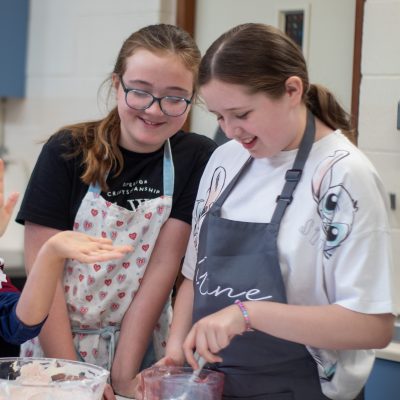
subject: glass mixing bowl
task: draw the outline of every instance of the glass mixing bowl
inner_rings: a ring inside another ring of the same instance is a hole
[[[218,400],[222,398],[223,385],[224,381],[224,376],[222,373],[204,369],[200,372],[199,378],[192,382],[190,381],[193,371],[190,367],[159,366],[146,369],[141,374],[144,400]]]
[[[103,392],[109,376],[109,371],[95,365],[79,362],[59,359],[41,358],[0,358],[0,400],[65,400],[69,399],[78,400],[101,400]]]

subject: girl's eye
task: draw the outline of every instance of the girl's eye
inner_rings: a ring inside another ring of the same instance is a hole
[[[236,118],[240,119],[244,119],[248,116],[249,112],[250,111],[248,111],[244,113],[236,116]]]

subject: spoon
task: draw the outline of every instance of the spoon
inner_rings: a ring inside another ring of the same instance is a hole
[[[202,370],[206,363],[206,360],[202,357],[196,352],[194,355],[198,364],[199,368],[193,371],[186,385],[185,384],[186,387],[183,393],[178,398],[177,396],[177,400],[187,400],[190,392],[190,387],[198,378]]]

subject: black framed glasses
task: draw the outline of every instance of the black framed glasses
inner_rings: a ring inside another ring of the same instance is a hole
[[[157,97],[150,93],[139,89],[127,88],[123,81],[122,76],[119,76],[120,80],[125,96],[125,100],[128,107],[137,110],[145,110],[151,107],[153,103],[157,101],[161,110],[166,116],[177,117],[185,113],[189,105],[191,104],[193,96],[189,99],[177,96],[169,96]]]

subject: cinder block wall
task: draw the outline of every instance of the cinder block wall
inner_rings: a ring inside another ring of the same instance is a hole
[[[359,126],[359,146],[373,162],[382,177],[389,194],[395,195],[396,201],[396,208],[392,210],[390,215],[393,232],[393,243],[397,292],[400,291],[400,132],[397,128],[397,110],[400,99],[400,0],[366,0],[365,7],[363,34],[362,59],[362,75],[360,101]],[[400,303],[398,307],[400,313]]]

